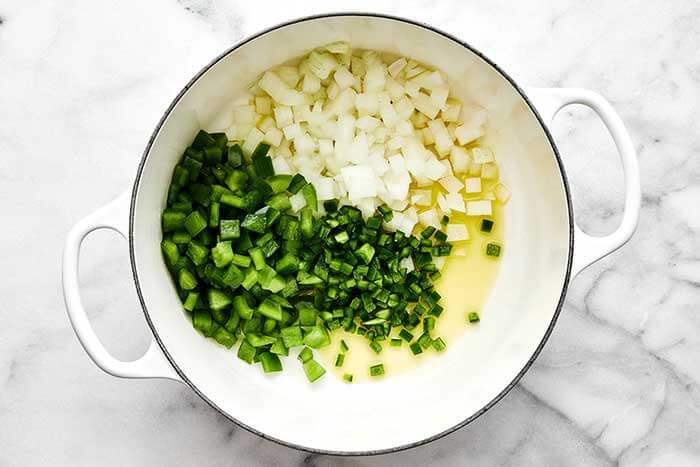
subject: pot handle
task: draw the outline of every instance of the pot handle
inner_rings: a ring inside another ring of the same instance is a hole
[[[628,241],[634,232],[638,223],[641,199],[640,176],[635,149],[628,132],[618,114],[604,97],[590,90],[575,88],[533,88],[527,90],[527,96],[531,98],[537,110],[547,125],[551,124],[558,111],[567,105],[580,104],[587,106],[596,112],[606,126],[618,150],[623,169],[625,184],[625,203],[623,217],[620,225],[612,234],[599,237],[585,234],[578,225],[574,224],[574,250],[572,274],[576,275],[588,266],[616,250]]]
[[[126,192],[114,200],[75,224],[69,233],[65,244],[62,273],[62,282],[65,304],[70,322],[81,344],[89,356],[99,368],[114,376],[128,378],[164,378],[181,381],[180,378],[167,360],[156,342],[152,340],[150,346],[143,356],[136,360],[127,362],[114,358],[102,344],[90,323],[80,298],[78,269],[81,244],[88,234],[98,229],[109,229],[119,233],[126,239],[128,235],[128,221],[130,193]]]

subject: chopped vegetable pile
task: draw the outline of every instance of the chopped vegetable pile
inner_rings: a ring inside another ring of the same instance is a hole
[[[320,212],[315,188],[301,175],[275,175],[266,143],[259,143],[247,161],[239,144],[229,144],[225,135],[200,131],[175,169],[162,219],[163,232],[162,251],[186,310],[192,314],[193,327],[229,349],[241,338],[237,356],[248,363],[259,362],[264,372],[282,371],[280,356],[287,356],[290,348],[303,347],[299,357],[309,381],[316,381],[326,370],[315,360],[309,348],[317,349],[330,344],[329,333],[340,328],[365,336],[374,351],[379,354],[392,335],[409,343],[411,352],[418,355],[432,346],[437,352],[445,349],[444,341],[430,335],[443,309],[433,283],[441,276],[432,258],[450,255],[451,247],[443,231],[429,225],[417,236],[387,231],[385,227],[395,214],[388,206],[380,205],[374,215],[365,219],[360,210],[332,199],[322,203],[324,213]],[[342,366],[347,346],[343,343],[335,366]],[[369,368],[372,376],[385,374],[382,364]]]
[[[249,92],[237,98],[213,127],[225,133],[230,140],[244,141],[243,152],[251,152],[260,143],[269,144],[276,173],[301,174],[316,187],[319,201],[336,199],[359,208],[365,217],[372,216],[377,207],[384,204],[394,210],[394,217],[385,225],[388,230],[412,234],[417,225],[439,227],[442,215],[452,216],[454,224],[445,230],[451,242],[469,240],[469,235],[461,218],[468,216],[492,216],[494,202],[506,203],[511,191],[499,181],[499,170],[494,153],[483,141],[487,120],[487,110],[473,102],[462,102],[452,95],[448,79],[441,71],[432,69],[411,59],[373,51],[353,49],[345,42],[336,42],[316,49],[304,57],[266,71],[250,85]]]
[[[265,373],[282,371],[281,357],[295,347],[308,380],[314,382],[326,373],[311,351],[330,345],[330,334],[339,329],[366,337],[369,346],[378,356],[386,345],[417,354],[444,351],[447,343],[434,332],[443,308],[435,285],[447,255],[465,256],[470,234],[467,224],[491,241],[483,244],[483,255],[495,261],[503,251],[492,234],[494,203],[507,204],[511,191],[499,181],[499,171],[493,151],[483,144],[488,112],[476,104],[458,101],[451,93],[446,75],[409,59],[367,50],[354,50],[345,42],[336,42],[316,49],[304,57],[266,71],[211,126],[216,132],[200,131],[175,168],[162,218],[162,251],[186,311],[198,331],[230,349],[239,341],[238,357],[250,364],[259,362]],[[341,368],[346,364],[348,347],[343,340],[333,366]],[[369,365],[368,375],[381,378],[386,372],[383,363]],[[469,311],[465,322],[477,325],[479,312]],[[354,375],[345,372],[342,379],[350,384]]]

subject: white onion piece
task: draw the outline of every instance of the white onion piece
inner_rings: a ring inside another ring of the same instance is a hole
[[[362,213],[365,218],[369,217],[373,215],[377,207],[376,198],[372,197],[370,198],[365,198],[360,200],[355,203],[355,205]]]
[[[346,67],[340,67],[336,69],[334,75],[334,79],[341,89],[345,89],[353,86],[355,78],[352,74]]]
[[[385,77],[386,67],[380,63],[373,63],[367,67],[367,69],[364,81],[364,92],[374,92],[383,90],[386,83],[386,75]]]
[[[493,153],[490,149],[483,147],[474,147],[471,152],[472,159],[477,163],[481,163],[482,164],[495,161]]]
[[[419,214],[418,219],[420,223],[426,226],[432,226],[436,228],[440,227],[438,215],[436,209],[430,209]]]
[[[432,120],[428,122],[428,127],[431,131],[435,140],[435,146],[439,155],[448,155],[453,145],[452,140],[442,120],[437,120]]]
[[[384,199],[385,202],[392,210],[397,211],[402,211],[407,208],[408,203],[408,199],[393,199],[389,198],[391,199]]]
[[[511,190],[501,183],[498,183],[493,190],[497,200],[503,204],[507,203],[511,196]]]
[[[440,185],[442,185],[448,192],[452,193],[456,193],[460,191],[463,187],[463,185],[461,181],[455,177],[450,175],[442,178],[439,181]]]
[[[296,213],[300,211],[304,207],[306,206],[306,201],[301,191],[289,197],[292,211]]]
[[[431,180],[436,181],[443,177],[447,172],[447,170],[443,164],[434,157],[432,157],[425,163],[425,176]]]
[[[417,84],[422,88],[432,90],[436,88],[441,87],[445,84],[443,79],[441,75],[438,71],[424,71],[410,80]]]
[[[303,104],[301,105],[297,105],[292,107],[293,117],[294,123],[299,123],[308,121],[310,112],[310,106]]]
[[[446,198],[444,194],[440,193],[438,193],[436,198],[437,200],[438,205],[443,212],[448,215],[449,215],[451,211]]]
[[[403,97],[394,103],[394,107],[400,119],[405,120],[409,119],[414,113],[415,108],[411,100],[405,97]],[[419,113],[415,114],[422,116],[426,118],[423,114]]]
[[[389,157],[388,162],[392,170],[396,172],[405,171],[407,170],[406,162],[403,156],[399,154],[395,154]]]
[[[285,106],[276,106],[273,112],[276,122],[277,127],[281,129],[288,126],[293,124],[293,113],[291,107]]]
[[[440,111],[439,107],[434,104],[430,99],[429,96],[421,92],[414,96],[411,101],[415,108],[417,110],[425,115],[431,120],[435,118]]]
[[[451,164],[449,160],[450,159],[443,159],[439,161],[445,168],[446,169],[446,173],[449,174],[453,173],[452,165]]]
[[[263,76],[258,83],[258,86],[273,98],[277,102],[286,105],[296,105],[304,103],[307,99],[306,95],[298,91],[289,88],[287,84],[278,76],[274,73],[269,71],[263,74]]]
[[[469,155],[466,149],[462,147],[458,146],[453,146],[450,152],[450,157],[455,173],[462,173],[467,172],[469,164]]]
[[[276,174],[286,174],[293,175],[295,171],[292,168],[284,157],[275,157],[272,162],[273,162],[273,167]]]
[[[467,170],[468,175],[473,176],[481,176],[481,174],[482,164],[477,163],[471,160],[470,159],[469,165],[468,172]]]
[[[405,84],[404,88],[407,95],[413,98],[418,96],[420,92],[420,87],[417,83],[409,81]]]
[[[244,154],[248,155],[252,154],[253,150],[257,147],[257,145],[263,141],[264,135],[261,131],[256,128],[252,128],[245,138],[242,148]]]
[[[317,195],[317,199],[320,201],[329,200],[335,198],[335,183],[332,178],[322,176],[313,180],[313,184],[316,190]]]
[[[388,68],[388,72],[391,77],[396,78],[403,69],[406,66],[407,62],[405,58],[401,57],[390,64]]]
[[[377,115],[379,107],[378,97],[376,93],[359,93],[356,97],[356,107],[358,114],[360,117],[368,115]]]
[[[381,123],[380,119],[367,115],[359,117],[355,122],[356,127],[361,130],[367,132],[371,132],[378,128]]]
[[[372,169],[369,165],[356,165],[344,167],[340,172],[344,182],[348,190],[348,195],[351,200],[358,200],[364,198],[377,196],[377,187],[378,181]]]
[[[390,199],[403,201],[407,199],[408,191],[411,180],[411,178],[407,171],[398,171],[390,170],[384,175],[383,180],[386,187],[387,193]]]
[[[486,109],[476,105],[472,104],[468,104],[464,106],[462,114],[465,116],[464,121],[465,125],[473,127],[478,127],[482,126],[486,123],[488,116]]]
[[[281,142],[283,135],[282,131],[275,127],[271,127],[265,132],[263,141],[275,147],[279,146]]]
[[[469,143],[484,135],[484,132],[482,128],[477,126],[459,125],[455,130],[455,135],[460,145],[464,145]]]
[[[454,256],[458,256],[462,257],[467,256],[468,252],[467,248],[463,246],[456,246],[451,250],[451,254]]]
[[[293,142],[297,155],[310,156],[314,151],[314,140],[307,134],[302,134],[294,138]]]
[[[318,77],[311,73],[306,73],[302,81],[302,92],[309,94],[313,94],[317,92],[321,89],[321,82]]]
[[[488,179],[494,179],[498,178],[498,167],[494,162],[490,162],[481,165],[481,178]]]
[[[421,130],[421,132],[422,137],[424,145],[431,145],[435,143],[435,141],[431,130],[427,127]]]
[[[481,178],[475,177],[465,178],[465,193],[478,193],[482,191]]]
[[[268,115],[272,113],[272,104],[270,98],[266,96],[256,96],[255,99],[255,112],[262,115]]]
[[[411,204],[419,206],[430,206],[432,202],[432,194],[431,190],[412,190]]]
[[[258,124],[257,126],[259,130],[260,130],[264,133],[269,129],[275,127],[275,123],[274,119],[268,116],[266,116],[262,118],[262,119]]]
[[[469,233],[465,224],[448,224],[446,227],[446,231],[449,242],[464,241],[469,240]]]
[[[319,154],[322,156],[330,156],[333,152],[333,141],[329,139],[319,139],[318,142]]]
[[[443,121],[448,122],[458,122],[462,108],[461,102],[460,104],[459,101],[455,101],[448,98],[446,108],[441,111],[440,117]],[[463,144],[460,140],[460,144]]]
[[[492,214],[492,204],[491,200],[473,200],[466,202],[466,214],[469,216],[488,216]]]
[[[404,258],[399,261],[399,267],[404,268],[405,268],[407,273],[409,273],[415,270],[415,267],[412,258],[409,256]]]
[[[430,98],[434,105],[435,105],[442,110],[445,110],[447,107],[447,100],[449,93],[449,89],[446,87],[437,87],[432,89],[430,94]]]
[[[406,162],[406,167],[414,177],[424,176],[424,172],[426,160],[429,154],[425,149],[415,142],[411,142],[402,148],[402,154]]]
[[[418,220],[418,213],[415,207],[412,206],[404,210],[404,215],[410,219],[417,222]]]
[[[446,198],[447,206],[452,210],[463,213],[466,212],[465,203],[464,199],[461,194],[455,193],[449,193],[444,197]]]
[[[309,55],[307,62],[310,71],[317,77],[322,80],[326,79],[337,65],[337,62],[331,53],[320,53],[316,51],[312,51]]]
[[[368,161],[369,164],[375,172],[376,176],[381,177],[388,171],[390,167],[387,161],[384,156],[384,149],[380,146],[371,149],[369,154]]]

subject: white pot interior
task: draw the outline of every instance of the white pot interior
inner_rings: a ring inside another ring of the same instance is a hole
[[[386,450],[421,441],[441,433],[473,416],[502,392],[526,366],[545,336],[556,312],[566,278],[570,244],[570,220],[562,174],[551,145],[537,119],[517,90],[495,69],[461,44],[429,29],[393,19],[377,17],[339,16],[310,19],[281,27],[249,41],[219,60],[186,91],[166,118],[151,147],[139,180],[132,227],[135,264],[141,293],[155,331],[173,362],[198,391],[225,413],[248,427],[284,442],[318,450],[352,452]],[[160,215],[173,168],[198,129],[204,127],[262,71],[336,39],[348,41],[355,47],[376,49],[409,56],[446,72],[457,98],[478,103],[491,111],[487,136],[498,157],[502,177],[514,194],[505,212],[505,252],[498,277],[478,328],[451,345],[445,354],[412,371],[377,382],[348,385],[329,376],[311,386],[291,355],[282,374],[268,375],[236,358],[235,353],[202,338],[192,327],[182,308],[160,253]]]

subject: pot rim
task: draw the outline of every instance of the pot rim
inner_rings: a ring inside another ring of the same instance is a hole
[[[574,219],[571,193],[564,166],[555,142],[549,130],[535,107],[522,89],[505,71],[475,48],[464,41],[442,30],[425,23],[402,17],[386,14],[366,12],[335,12],[299,17],[264,29],[243,39],[227,49],[198,71],[173,99],[158,122],[149,139],[140,161],[132,189],[129,213],[129,253],[132,272],[138,298],[150,329],[161,350],[181,379],[204,401],[227,419],[251,433],[286,447],[315,454],[346,456],[369,456],[399,452],[424,445],[441,438],[460,429],[478,418],[500,401],[507,393],[511,391],[536,360],[550,336],[561,311],[571,278],[574,246]],[[476,55],[499,73],[520,95],[533,113],[544,132],[553,150],[561,176],[566,198],[569,222],[569,245],[566,271],[560,296],[555,311],[544,335],[537,347],[524,366],[504,389],[479,410],[455,425],[435,435],[410,443],[385,449],[361,451],[339,451],[314,448],[293,443],[271,436],[243,423],[230,414],[218,407],[216,403],[205,396],[180,368],[166,349],[151,319],[141,290],[134,251],[134,231],[135,207],[144,166],[154,142],[164,123],[186,92],[207,72],[221,60],[237,49],[259,37],[278,29],[300,23],[321,19],[338,17],[368,17],[400,22],[419,27],[440,35],[460,45]]]

